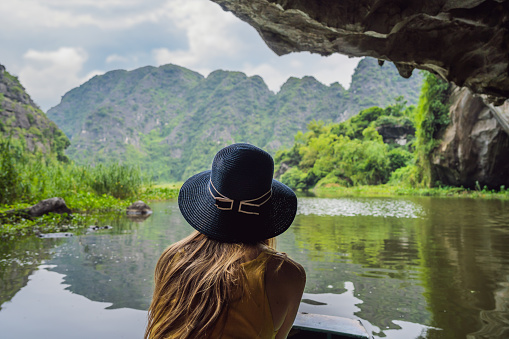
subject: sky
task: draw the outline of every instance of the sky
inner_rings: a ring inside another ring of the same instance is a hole
[[[260,75],[275,94],[289,77],[313,76],[326,85],[337,82],[348,88],[355,68],[360,59],[337,54],[327,57],[304,52],[278,56],[268,48],[254,28],[222,9],[210,0],[1,0],[0,5],[0,64],[4,65],[9,73],[17,76],[33,100],[45,111],[59,103],[64,94],[95,76],[117,69],[131,70],[148,65],[158,66],[170,63],[185,67],[206,76],[211,72],[218,69],[243,72],[249,76]]]

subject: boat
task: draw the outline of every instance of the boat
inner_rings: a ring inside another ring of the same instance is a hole
[[[288,338],[293,339],[344,339],[348,338],[367,339],[371,339],[372,338],[362,324],[360,320],[341,317],[317,314],[312,314],[304,312],[298,312],[291,331]]]

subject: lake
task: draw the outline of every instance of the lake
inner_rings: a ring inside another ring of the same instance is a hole
[[[277,239],[278,250],[287,253],[305,267],[308,279],[301,307],[302,311],[359,319],[375,338],[413,339],[418,338],[509,338],[509,201],[419,197],[404,198],[329,198],[301,197],[298,214],[292,227]],[[72,237],[44,239],[29,237],[0,243],[0,335],[1,339],[46,338],[142,338],[152,291],[154,266],[161,252],[170,244],[188,235],[192,230],[181,217],[176,202],[151,203],[154,213],[146,219],[133,220],[122,214],[97,216],[96,225],[114,227],[108,230],[86,231]]]

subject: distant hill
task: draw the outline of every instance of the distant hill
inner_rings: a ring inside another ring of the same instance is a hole
[[[68,160],[64,152],[66,147],[71,143],[64,133],[58,128],[56,124],[49,119],[32,100],[16,77],[10,74],[3,65],[0,65],[0,137],[7,138],[10,136],[15,139],[19,140],[24,147],[25,151],[32,153],[43,153],[49,156],[55,156],[60,160]]]
[[[171,64],[158,67],[145,67],[131,71],[117,70],[95,77],[64,95],[60,104],[48,111],[48,116],[58,124],[71,140],[71,145],[67,152],[68,156],[78,162],[96,163],[119,160],[131,164],[138,164],[149,170],[160,180],[176,181],[209,167],[213,155],[222,147],[234,142],[249,142],[273,152],[282,147],[290,147],[296,132],[304,129],[312,119],[340,122],[368,107],[389,105],[397,96],[404,96],[409,104],[416,104],[422,80],[421,74],[415,74],[409,79],[402,79],[393,65],[388,62],[381,68],[375,59],[361,59],[352,78],[351,88],[347,91],[338,83],[327,86],[310,77],[288,79],[277,94],[272,93],[260,76],[247,77],[244,73],[218,70],[205,77],[188,69]]]

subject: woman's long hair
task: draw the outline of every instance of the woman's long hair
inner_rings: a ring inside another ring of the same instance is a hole
[[[200,233],[196,232],[186,238],[172,245],[163,252],[156,266],[155,273],[155,287],[152,302],[149,309],[148,325],[145,334],[144,339],[191,338],[207,338],[214,329],[220,318],[223,311],[227,310],[230,302],[242,293],[242,282],[243,276],[240,269],[248,248],[255,246],[251,244],[225,243],[213,240]],[[274,240],[270,239],[262,242],[270,246],[274,246]]]

